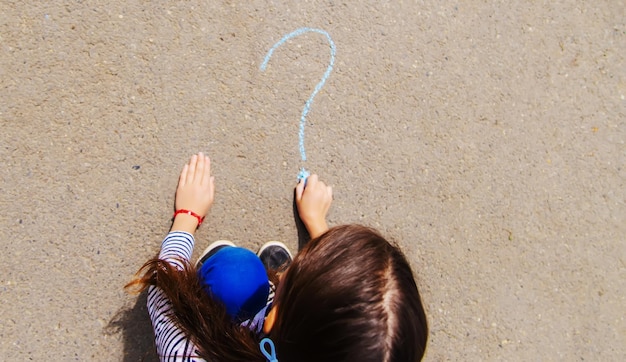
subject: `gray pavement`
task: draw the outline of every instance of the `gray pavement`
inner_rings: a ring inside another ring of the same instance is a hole
[[[328,64],[328,42],[318,34],[302,35],[278,48],[265,72],[258,71],[266,51],[282,36],[304,25],[327,30],[338,47],[335,69],[313,104],[306,128],[307,167],[334,186],[335,200],[331,213],[331,224],[356,222],[375,227],[400,244],[412,262],[432,327],[426,361],[624,360],[626,356],[626,186],[626,5],[623,1],[481,2],[401,1],[397,2],[151,1],[5,1],[0,2],[0,158],[4,167],[0,180],[0,359],[9,361],[36,360],[138,361],[156,359],[143,296],[130,296],[122,289],[145,260],[154,255],[169,226],[178,172],[189,155],[201,150],[212,156],[218,196],[208,221],[198,234],[197,250],[216,239],[230,239],[253,249],[268,240],[282,240],[295,249],[297,243],[292,208],[292,190],[299,167],[298,122],[303,105]]]

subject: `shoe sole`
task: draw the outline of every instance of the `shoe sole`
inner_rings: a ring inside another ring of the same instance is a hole
[[[219,247],[224,246],[230,246],[234,247],[237,246],[231,241],[227,240],[219,240],[212,243],[205,249],[197,260],[195,264],[195,265],[197,269],[199,263],[204,257],[204,256],[208,254],[213,250]]]
[[[293,256],[291,252],[287,246],[283,243],[278,241],[269,241],[264,244],[261,247],[257,252],[257,256],[260,256],[264,250],[271,246],[278,246],[286,250],[292,260],[293,260]]]

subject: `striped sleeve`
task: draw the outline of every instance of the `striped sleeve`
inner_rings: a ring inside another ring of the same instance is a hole
[[[179,270],[183,270],[183,266],[181,260],[188,262],[190,260],[195,241],[194,238],[190,233],[178,231],[173,231],[168,234],[162,243],[159,258],[168,262]]]
[[[148,290],[147,304],[148,310],[152,323],[155,336],[155,342],[158,355],[161,361],[205,361],[198,356],[196,346],[187,338],[183,331],[176,326],[171,319],[172,311],[172,307],[171,303],[163,291],[157,287],[151,286]],[[184,269],[181,260],[186,262],[190,259],[193,249],[194,243],[194,239],[191,234],[184,232],[170,232],[163,241],[159,255],[159,258],[168,262],[179,270]]]

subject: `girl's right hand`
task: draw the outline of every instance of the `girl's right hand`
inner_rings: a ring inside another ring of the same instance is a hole
[[[305,188],[305,182],[301,180],[296,187],[296,203],[299,215],[311,237],[316,238],[329,229],[326,222],[326,217],[331,205],[333,199],[332,192],[332,187],[326,185],[323,181],[319,181],[318,175],[314,174],[307,178]]]

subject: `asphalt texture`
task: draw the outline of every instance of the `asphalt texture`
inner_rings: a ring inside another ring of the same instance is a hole
[[[413,266],[432,328],[426,361],[621,361],[626,359],[626,63],[626,3],[622,1],[448,1],[349,2],[327,1],[282,2],[268,1],[5,1],[0,2],[0,209],[0,359],[8,361],[38,360],[151,361],[156,359],[144,295],[131,296],[122,289],[146,260],[155,255],[169,228],[178,173],[190,155],[202,150],[211,156],[218,190],[215,205],[197,236],[196,254],[213,240],[228,239],[253,249],[268,240],[282,240],[295,250],[298,241],[292,206],[296,174],[303,165],[334,187],[335,199],[330,216],[330,224],[359,223],[374,227],[401,246]],[[329,63],[329,43],[323,35],[309,32],[290,40],[277,49],[264,73],[258,69],[270,47],[288,33],[305,25],[329,32],[337,47],[335,67],[312,105],[306,125],[307,162],[301,163],[298,147],[298,123],[304,104]]]

